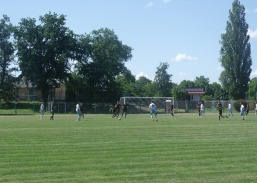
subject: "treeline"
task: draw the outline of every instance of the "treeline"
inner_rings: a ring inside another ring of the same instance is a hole
[[[153,81],[145,77],[135,78],[124,64],[132,58],[132,52],[133,48],[123,43],[118,37],[112,29],[104,28],[80,35],[73,32],[70,28],[66,26],[66,16],[50,12],[39,17],[39,24],[35,18],[22,18],[18,25],[14,26],[6,14],[0,20],[0,95],[1,101],[10,101],[14,99],[15,87],[18,82],[22,80],[30,84],[37,90],[41,91],[45,103],[53,89],[61,84],[65,84],[67,88],[66,95],[67,101],[102,102],[112,102],[123,96],[144,96],[148,97],[157,96],[172,96],[178,99],[188,99],[188,94],[181,89],[186,88],[205,88],[205,93],[204,99],[226,99],[231,98],[235,99],[250,98],[255,98],[257,89],[257,78],[250,80],[251,67],[252,63],[250,46],[247,31],[248,25],[245,21],[245,10],[238,0],[234,0],[227,24],[226,33],[221,35],[220,63],[224,69],[220,77],[221,84],[217,83],[209,83],[209,78],[202,76],[196,77],[194,81],[185,80],[178,84],[172,82],[172,75],[167,72],[169,64],[162,61],[156,69],[155,76]]]

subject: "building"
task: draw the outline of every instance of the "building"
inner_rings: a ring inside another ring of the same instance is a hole
[[[40,90],[38,90],[34,87],[33,87],[32,83],[27,83],[23,80],[15,87],[17,87],[16,92],[17,90],[17,100],[28,101],[36,100],[37,101],[42,101],[42,95]],[[57,101],[64,101],[66,98],[66,86],[63,84],[62,83],[59,87],[53,88],[53,93],[49,91],[49,95],[48,100],[50,101],[54,100]]]
[[[183,90],[187,92],[190,97],[190,101],[198,101],[202,99],[202,97],[205,93],[204,89],[202,88],[184,88]]]
[[[61,86],[55,88],[54,91],[55,96],[54,94],[54,100],[57,101],[64,101],[66,98],[66,86],[63,84],[59,85]]]
[[[38,100],[42,99],[42,97],[41,92],[35,89],[35,87],[33,87],[32,83],[26,83],[25,80],[21,80],[21,82],[19,82],[16,86],[17,95],[16,98],[18,100],[27,101],[34,100]]]

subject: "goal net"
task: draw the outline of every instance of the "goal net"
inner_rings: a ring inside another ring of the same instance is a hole
[[[120,100],[120,104],[122,105],[126,103],[129,107],[129,113],[149,113],[149,106],[151,102],[151,101],[155,103],[157,107],[157,112],[160,113],[170,113],[170,110],[171,104],[174,105],[174,97],[121,97]]]

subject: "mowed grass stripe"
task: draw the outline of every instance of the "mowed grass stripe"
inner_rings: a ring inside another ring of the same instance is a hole
[[[159,115],[159,122],[150,121],[149,115],[129,115],[127,119],[118,120],[112,119],[110,115],[87,115],[83,122],[75,122],[75,115],[64,115],[56,116],[56,121],[48,121],[47,117],[41,122],[37,116],[13,116],[10,121],[0,122],[1,127],[0,176],[0,182],[226,182],[231,181],[236,182],[256,180],[256,161],[256,132],[255,116],[251,115],[246,121],[241,121],[239,115],[218,122],[216,114],[211,114],[204,118],[200,118],[195,114],[180,114],[173,118],[168,115]]]

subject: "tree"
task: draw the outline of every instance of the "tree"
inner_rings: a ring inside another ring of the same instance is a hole
[[[72,31],[65,27],[65,22],[66,20],[64,15],[60,15],[49,13],[39,17],[41,24],[36,26],[36,20],[31,18],[23,19],[21,21],[17,27],[15,32],[16,44],[18,50],[17,54],[19,59],[18,62],[21,72],[21,77],[24,77],[28,82],[32,82],[33,86],[41,90],[43,101],[46,103],[50,90],[54,87],[67,80],[70,72],[70,66],[69,61],[72,56],[72,52],[74,45],[74,35]]]
[[[9,82],[14,80],[12,76],[10,74],[11,69],[10,68],[11,63],[14,61],[14,53],[15,49],[11,40],[11,38],[13,31],[13,27],[8,16],[4,15],[3,14],[3,18],[0,21],[0,88],[1,94],[0,98],[6,100],[4,101],[8,101],[12,99],[12,95],[13,82]]]
[[[115,80],[118,85],[119,85],[120,91],[119,93],[122,93],[122,96],[132,96],[133,94],[133,88],[135,87],[133,87],[135,83],[135,76],[132,75],[130,70],[125,69],[121,75],[117,76]]]
[[[246,93],[248,89],[248,83],[250,80],[250,75],[252,70],[251,68],[252,64],[251,53],[251,47],[249,41],[249,35],[247,35],[248,29],[248,25],[245,19],[245,10],[244,6],[240,4],[239,0],[234,0],[232,6],[232,10],[229,11],[229,19],[226,26],[226,32],[221,35],[221,40],[220,59],[221,65],[224,69],[220,76],[220,81],[230,97],[236,99],[245,98]]]
[[[194,80],[195,85],[194,83],[195,87],[197,87],[202,88],[206,91],[208,87],[209,83],[209,78],[205,78],[204,76],[199,76],[201,77],[196,77],[195,82]]]
[[[160,64],[157,68],[157,72],[156,70],[155,75],[154,82],[157,87],[157,96],[170,96],[171,94],[172,85],[171,78],[173,76],[167,73],[167,69],[169,68],[169,64],[167,63],[160,63]]]
[[[250,80],[248,92],[248,96],[252,99],[256,99],[257,95],[257,78],[254,78]]]
[[[189,100],[190,97],[186,91],[181,88],[181,86],[177,85],[178,86],[174,86],[172,90],[172,97],[173,97],[179,100]]]
[[[188,80],[184,80],[180,82],[179,86],[181,89],[190,88],[194,88],[195,86],[195,82]]]
[[[156,92],[156,90],[155,86],[152,81],[144,76],[142,76],[137,79],[139,80],[136,80],[133,88],[133,94],[134,96],[147,97],[153,97]]]
[[[208,95],[211,95],[212,97],[212,99],[216,100],[220,100],[228,98],[227,97],[225,91],[223,90],[221,85],[219,83],[215,82],[210,84],[209,83],[208,91]]]
[[[190,97],[186,91],[185,89],[188,88],[193,88],[195,87],[195,83],[192,81],[188,80],[184,80],[182,81],[177,85],[174,86],[172,90],[172,96],[176,98],[176,99],[183,100],[189,100],[190,98]]]
[[[101,29],[92,31],[89,37],[84,37],[85,41],[82,40],[81,42],[87,42],[90,40],[88,44],[90,58],[86,60],[78,60],[78,64],[76,66],[79,76],[84,78],[85,90],[87,94],[89,99],[93,101],[103,101],[114,100],[114,98],[120,97],[121,93],[117,93],[118,89],[118,85],[115,80],[117,76],[123,73],[124,69],[126,71],[125,64],[132,56],[131,52],[132,48],[124,44],[119,40],[117,35],[115,35],[114,31],[106,28]]]

